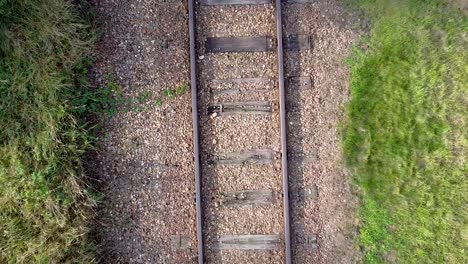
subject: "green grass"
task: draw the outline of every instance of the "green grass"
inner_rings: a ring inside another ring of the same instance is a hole
[[[78,15],[77,9],[67,0],[0,0],[0,219],[0,263],[87,263],[95,261],[94,246],[88,236],[93,216],[94,201],[84,182],[81,158],[85,151],[90,147],[91,139],[81,122],[77,117],[83,105],[78,105],[77,90],[87,88],[79,86],[82,81],[86,82],[87,64],[85,59],[91,46],[90,29]]]
[[[363,250],[365,263],[468,263],[468,164],[467,160],[468,108],[468,45],[467,34],[468,24],[466,15],[439,1],[405,0],[394,1],[378,0],[358,0],[354,1],[373,22],[371,34],[365,41],[366,50],[356,49],[350,61],[352,75],[351,79],[352,99],[348,106],[348,119],[344,133],[344,148],[348,163],[355,176],[355,183],[359,187],[361,200],[360,215],[362,223],[358,242]]]
[[[76,116],[85,116],[91,114],[98,117],[103,120],[107,117],[112,117],[118,113],[131,112],[137,113],[148,110],[153,106],[160,108],[165,101],[173,100],[187,92],[187,85],[183,84],[175,88],[168,88],[163,90],[160,96],[156,97],[151,91],[144,91],[139,93],[136,97],[132,96],[125,96],[122,88],[109,73],[105,80],[106,84],[101,87],[95,87],[92,89],[79,89],[70,91],[70,95]],[[87,80],[81,80],[79,85],[87,87],[92,87]],[[85,69],[89,68],[89,62],[79,64]],[[97,124],[95,128],[100,128]]]

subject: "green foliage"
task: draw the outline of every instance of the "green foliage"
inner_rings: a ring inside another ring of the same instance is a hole
[[[106,85],[92,88],[88,78],[79,78],[77,85],[85,89],[78,89],[68,90],[66,96],[71,103],[73,112],[75,116],[82,117],[91,114],[101,117],[112,117],[120,111],[131,111],[138,113],[146,110],[152,105],[160,108],[163,104],[163,99],[166,98],[172,100],[187,92],[187,85],[183,84],[173,89],[163,89],[162,95],[152,100],[154,96],[151,91],[144,91],[138,94],[135,98],[124,95],[122,87],[116,82],[111,68],[105,78]],[[87,76],[87,70],[92,65],[92,61],[86,58],[75,67],[75,72],[79,76]]]
[[[164,89],[161,96],[157,97],[153,100],[154,94],[150,91],[144,91],[138,94],[135,98],[133,97],[124,96],[122,87],[115,82],[109,75],[106,81],[107,85],[93,89],[76,90],[69,96],[72,98],[74,107],[78,115],[87,114],[91,113],[101,117],[104,116],[112,117],[119,111],[131,111],[138,113],[147,110],[152,105],[159,107],[163,106],[164,98],[173,100],[173,99],[187,92],[187,85],[182,85],[174,89]]]
[[[157,107],[161,107],[163,102],[161,97],[159,97],[155,99],[155,104]]]
[[[65,0],[22,0],[16,1],[0,0],[0,232],[0,263],[95,263],[95,246],[88,236],[96,199],[85,184],[81,159],[84,153],[92,147],[93,137],[82,122],[88,114],[113,116],[119,109],[127,108],[137,112],[144,110],[144,106],[153,98],[151,92],[143,92],[135,99],[126,97],[110,72],[106,77],[106,85],[102,87],[92,87],[88,79],[88,70],[93,62],[90,58],[94,34],[89,22],[82,18],[92,16],[85,1],[73,1],[74,5]],[[170,99],[184,93],[187,89],[184,84],[168,93]],[[158,106],[163,105],[160,97],[153,102]]]
[[[181,95],[187,92],[187,86],[186,84],[182,84],[174,89],[167,89],[163,90],[163,96],[168,98],[171,99],[175,99],[176,97]]]
[[[175,92],[177,95],[181,95],[187,92],[188,89],[187,84],[183,84],[179,86],[178,86],[175,91]]]
[[[175,90],[171,89],[166,89],[164,90],[163,91],[163,95],[168,98],[173,99],[177,96],[176,95]]]
[[[0,263],[89,263],[94,261],[94,245],[88,238],[89,226],[93,216],[94,200],[83,182],[81,157],[90,146],[90,139],[86,131],[73,114],[85,110],[73,108],[78,104],[72,100],[82,100],[82,98],[69,96],[76,90],[82,90],[76,84],[85,82],[87,73],[86,59],[92,40],[90,29],[77,15],[77,11],[68,2],[61,0],[14,1],[0,0],[0,218]]]
[[[134,112],[140,112],[146,110],[148,106],[152,104],[157,107],[161,107],[166,100],[173,100],[187,92],[187,84],[183,84],[175,88],[168,88],[163,90],[161,95],[154,98],[153,93],[149,91],[145,91],[139,94],[136,101],[131,98],[128,99],[126,105],[130,105]]]
[[[356,50],[350,61],[352,72],[352,99],[348,107],[349,118],[344,135],[344,147],[348,162],[354,172],[356,183],[362,190],[360,216],[362,220],[359,243],[363,247],[367,264],[390,262],[389,254],[395,251],[399,263],[468,263],[467,213],[468,191],[467,135],[468,61],[466,34],[468,27],[466,16],[437,1],[415,1],[358,0],[357,2],[374,21],[371,37],[367,41],[368,51]]]
[[[116,114],[120,106],[126,103],[123,92],[122,87],[116,83],[112,74],[110,72],[106,77],[106,86],[92,88],[87,77],[87,70],[92,64],[92,60],[86,59],[75,67],[76,73],[82,73],[83,78],[79,79],[78,85],[82,89],[75,89],[66,91],[66,97],[71,104],[73,113],[76,116],[82,118],[90,114],[101,117],[106,116],[110,117]],[[82,71],[81,69],[86,69],[86,71]]]
[[[162,91],[162,95],[155,98],[154,101],[154,105],[157,107],[161,107],[163,104],[165,100],[173,100],[177,98],[177,96],[180,96],[184,94],[188,91],[188,87],[187,84],[183,84],[175,88],[169,88],[165,89]],[[145,97],[145,102],[149,101],[150,97]]]
[[[143,93],[139,95],[138,100],[139,103],[142,104],[143,104],[150,100],[152,96],[152,93],[149,91],[144,91]]]

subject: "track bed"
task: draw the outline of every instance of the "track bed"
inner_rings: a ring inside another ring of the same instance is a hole
[[[282,3],[259,0],[204,0],[190,3],[191,17],[191,42],[192,86],[197,172],[198,243],[199,263],[292,263],[294,253],[297,261],[317,259],[313,252],[317,247],[319,229],[310,226],[309,212],[316,212],[316,205],[312,202],[318,198],[318,188],[314,183],[304,179],[303,173],[314,158],[313,150],[304,145],[301,119],[309,106],[301,100],[313,92],[313,80],[310,70],[301,68],[302,60],[310,58],[313,39],[296,24],[297,10],[308,3],[292,1]],[[283,27],[283,8],[288,23]],[[292,220],[290,224],[290,198],[292,202]],[[289,136],[292,144],[286,144]],[[288,162],[294,165],[288,170]],[[294,191],[289,194],[290,184]],[[294,234],[290,239],[290,228]]]

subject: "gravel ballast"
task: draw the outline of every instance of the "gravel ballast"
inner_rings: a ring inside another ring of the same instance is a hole
[[[344,168],[340,143],[339,124],[343,117],[343,107],[348,98],[348,89],[349,73],[344,61],[352,45],[357,39],[357,33],[351,29],[350,23],[337,1],[320,0],[309,4],[284,4],[283,14],[284,34],[303,34],[312,36],[312,49],[306,50],[285,52],[285,72],[287,76],[308,76],[312,78],[312,90],[295,90],[288,86],[287,101],[293,103],[297,112],[288,113],[288,151],[305,155],[308,159],[294,158],[289,159],[289,169],[290,187],[292,195],[291,206],[293,238],[292,240],[293,258],[294,263],[353,263],[357,260],[353,239],[355,227],[355,216],[356,199],[351,193],[347,172]],[[312,189],[314,193],[307,198],[302,197]],[[312,240],[313,244],[307,243],[307,239]]]
[[[150,92],[154,95],[141,112],[121,110],[118,114],[105,122],[103,130],[102,147],[95,160],[94,169],[99,181],[99,187],[104,196],[98,214],[98,233],[103,254],[101,261],[105,263],[196,263],[197,250],[196,233],[196,213],[194,199],[194,175],[190,94],[186,93],[174,99],[166,99],[160,108],[152,102],[166,89],[189,83],[187,10],[181,2],[167,3],[160,1],[120,1],[102,0],[94,3],[102,22],[101,30],[103,34],[99,43],[99,59],[95,66],[96,85],[105,85],[110,81],[106,76],[112,73],[115,77],[114,82],[122,86],[125,97],[138,98],[143,92]]]
[[[204,51],[204,42],[207,37],[276,36],[275,28],[274,9],[272,5],[261,5],[257,6],[244,6],[198,7],[197,33],[198,39],[198,57],[199,99],[201,118],[201,140],[202,158],[205,162],[202,166],[202,176],[204,199],[204,226],[206,263],[284,263],[284,247],[280,246],[273,250],[216,250],[216,241],[220,235],[277,235],[284,236],[283,219],[283,208],[281,196],[281,162],[277,159],[270,164],[253,164],[231,165],[208,164],[209,157],[217,157],[225,153],[246,151],[258,149],[271,149],[278,156],[280,149],[279,115],[277,109],[268,114],[256,114],[208,115],[205,110],[209,106],[224,103],[262,101],[278,105],[277,76],[277,59],[276,52],[222,53],[211,54]],[[234,207],[226,207],[219,197],[228,192],[244,190],[271,190],[276,194],[271,204]],[[272,82],[250,83],[213,84],[213,79],[238,79],[240,78],[264,78],[273,80]],[[229,88],[236,91],[229,93],[218,93]]]
[[[207,263],[285,263],[284,246],[274,250],[216,250],[211,246],[220,234],[278,234],[284,240],[279,123],[276,52],[213,54],[205,53],[204,41],[209,37],[276,35],[275,12],[273,5],[254,6],[197,6],[197,56],[204,211],[204,232]],[[105,263],[197,263],[196,221],[191,104],[190,92],[163,101],[160,107],[149,101],[142,111],[122,111],[104,122],[101,150],[90,163],[104,197],[99,210],[97,231],[103,254],[101,261]],[[348,99],[349,72],[343,62],[358,37],[337,1],[318,0],[307,4],[283,4],[284,34],[304,34],[312,36],[312,49],[285,53],[285,72],[287,76],[310,76],[313,80],[311,90],[292,90],[287,87],[288,103],[294,111],[287,114],[289,163],[294,263],[355,263],[357,258],[353,242],[356,200],[351,194],[348,177],[342,161],[339,136],[339,124],[343,117],[343,105]],[[99,43],[99,58],[94,68],[96,85],[104,86],[110,81],[107,76],[112,73],[126,96],[135,98],[148,91],[158,97],[166,89],[189,83],[188,18],[185,2],[165,1],[123,1],[103,0],[93,1],[102,21],[102,36]],[[209,160],[227,153],[267,148],[276,154],[271,164],[213,165]],[[207,107],[225,102],[242,102],[267,101],[272,103],[273,111],[269,114],[238,114],[215,116],[207,114]],[[223,193],[242,190],[273,190],[274,198],[271,204],[239,207],[222,206]],[[252,78],[267,78],[261,83],[213,83],[212,79]]]

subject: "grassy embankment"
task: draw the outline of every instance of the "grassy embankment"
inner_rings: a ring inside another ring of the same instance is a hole
[[[344,135],[344,147],[348,162],[354,173],[356,183],[360,188],[361,201],[360,216],[362,222],[359,239],[367,263],[468,263],[468,164],[467,160],[468,142],[468,47],[467,34],[468,24],[466,15],[438,1],[398,0],[357,0],[357,4],[373,22],[370,37],[365,41],[369,48],[364,51],[356,51],[350,60],[352,72],[352,100],[348,107],[348,121]]]
[[[75,105],[84,101],[79,98],[82,88],[79,84],[86,81],[86,64],[84,58],[88,56],[91,47],[90,30],[85,21],[79,17],[76,7],[64,0],[24,0],[18,1],[0,0],[0,263],[88,263],[94,260],[94,246],[88,238],[89,226],[92,219],[94,202],[84,182],[81,158],[86,149],[90,146],[91,138],[77,118],[84,111],[85,105]]]

